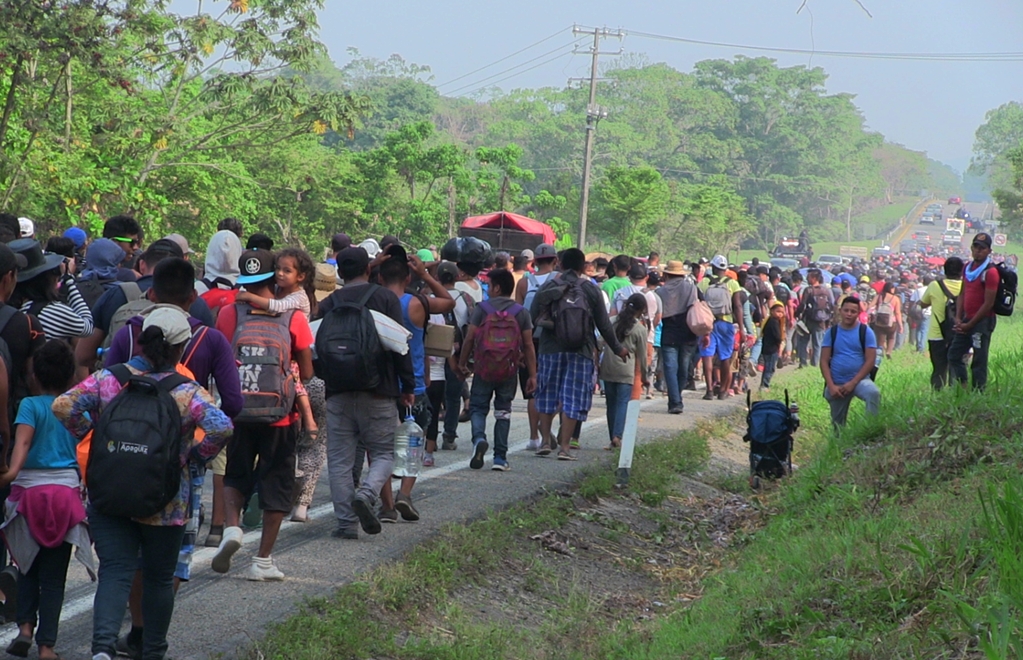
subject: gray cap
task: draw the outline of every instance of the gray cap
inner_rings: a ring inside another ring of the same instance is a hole
[[[534,259],[534,254],[532,250],[526,249],[521,251],[520,256],[526,258],[527,260],[531,260]]]
[[[536,259],[553,258],[557,258],[557,250],[552,244],[543,243],[538,246],[535,251],[534,258]]]

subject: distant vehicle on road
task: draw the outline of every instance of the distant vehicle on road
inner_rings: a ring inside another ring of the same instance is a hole
[[[943,207],[940,203],[932,203],[925,208],[925,212],[929,212],[935,215],[940,217],[942,215]]]
[[[967,210],[963,207],[961,207],[956,211],[955,218],[965,220],[969,220],[971,216]]]
[[[772,257],[770,260],[770,267],[776,267],[783,272],[792,271],[799,267],[799,263],[796,259],[777,257]]]
[[[953,205],[951,204],[957,205],[961,204],[961,197],[959,196],[953,196],[948,198],[948,204]]]
[[[795,238],[783,237],[778,245],[771,254],[772,257],[781,257],[797,259],[801,257],[812,258],[812,249],[806,240],[799,238]]]
[[[884,256],[889,256],[891,253],[891,248],[888,246],[880,246],[872,249],[871,254],[873,257]]]
[[[942,245],[946,247],[954,247],[956,248],[961,247],[962,235],[961,233],[954,231],[946,231],[942,237]]]
[[[818,266],[831,267],[838,265],[842,265],[843,261],[841,255],[823,254],[814,259]]]
[[[920,219],[920,224],[936,225],[936,219],[933,213],[929,212],[925,212]]]
[[[899,247],[899,251],[903,253],[911,253],[917,251],[918,245],[916,240],[907,239],[900,242]]]
[[[966,223],[963,219],[949,217],[946,222],[946,232],[956,231],[961,235],[965,233]]]

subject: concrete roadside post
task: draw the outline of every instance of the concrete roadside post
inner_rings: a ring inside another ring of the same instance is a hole
[[[631,400],[628,404],[618,468],[616,472],[617,479],[616,487],[623,488],[628,486],[629,478],[636,441],[641,403],[639,400]]]

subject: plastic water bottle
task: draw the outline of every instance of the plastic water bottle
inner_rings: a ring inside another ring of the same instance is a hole
[[[424,431],[416,422],[412,415],[408,414],[403,422],[396,431],[395,446],[400,455],[401,450],[404,445],[403,461],[399,460],[396,467],[401,467],[400,463],[404,462],[404,474],[399,476],[414,477],[418,476],[422,463],[422,457],[425,439]]]
[[[790,415],[793,425],[793,429],[797,429],[800,425],[799,410],[799,406],[797,402],[793,401],[789,405]]]

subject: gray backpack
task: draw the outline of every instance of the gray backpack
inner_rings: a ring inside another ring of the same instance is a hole
[[[710,308],[716,319],[720,320],[724,316],[732,313],[732,295],[729,291],[726,280],[724,279],[710,285],[705,293],[705,301]]]
[[[290,323],[294,310],[289,310],[280,315],[257,310],[246,304],[239,303],[235,305],[237,319],[232,342],[235,358],[238,364],[243,401],[242,411],[233,419],[235,423],[270,424],[285,418],[292,411],[296,396],[296,384],[291,368],[291,344]]]
[[[146,292],[142,291],[136,282],[119,282],[117,285],[125,295],[127,302],[119,307],[111,318],[110,324],[106,331],[106,335],[102,346],[104,349],[109,348],[117,332],[127,324],[128,320],[141,314],[155,304],[147,298]]]

